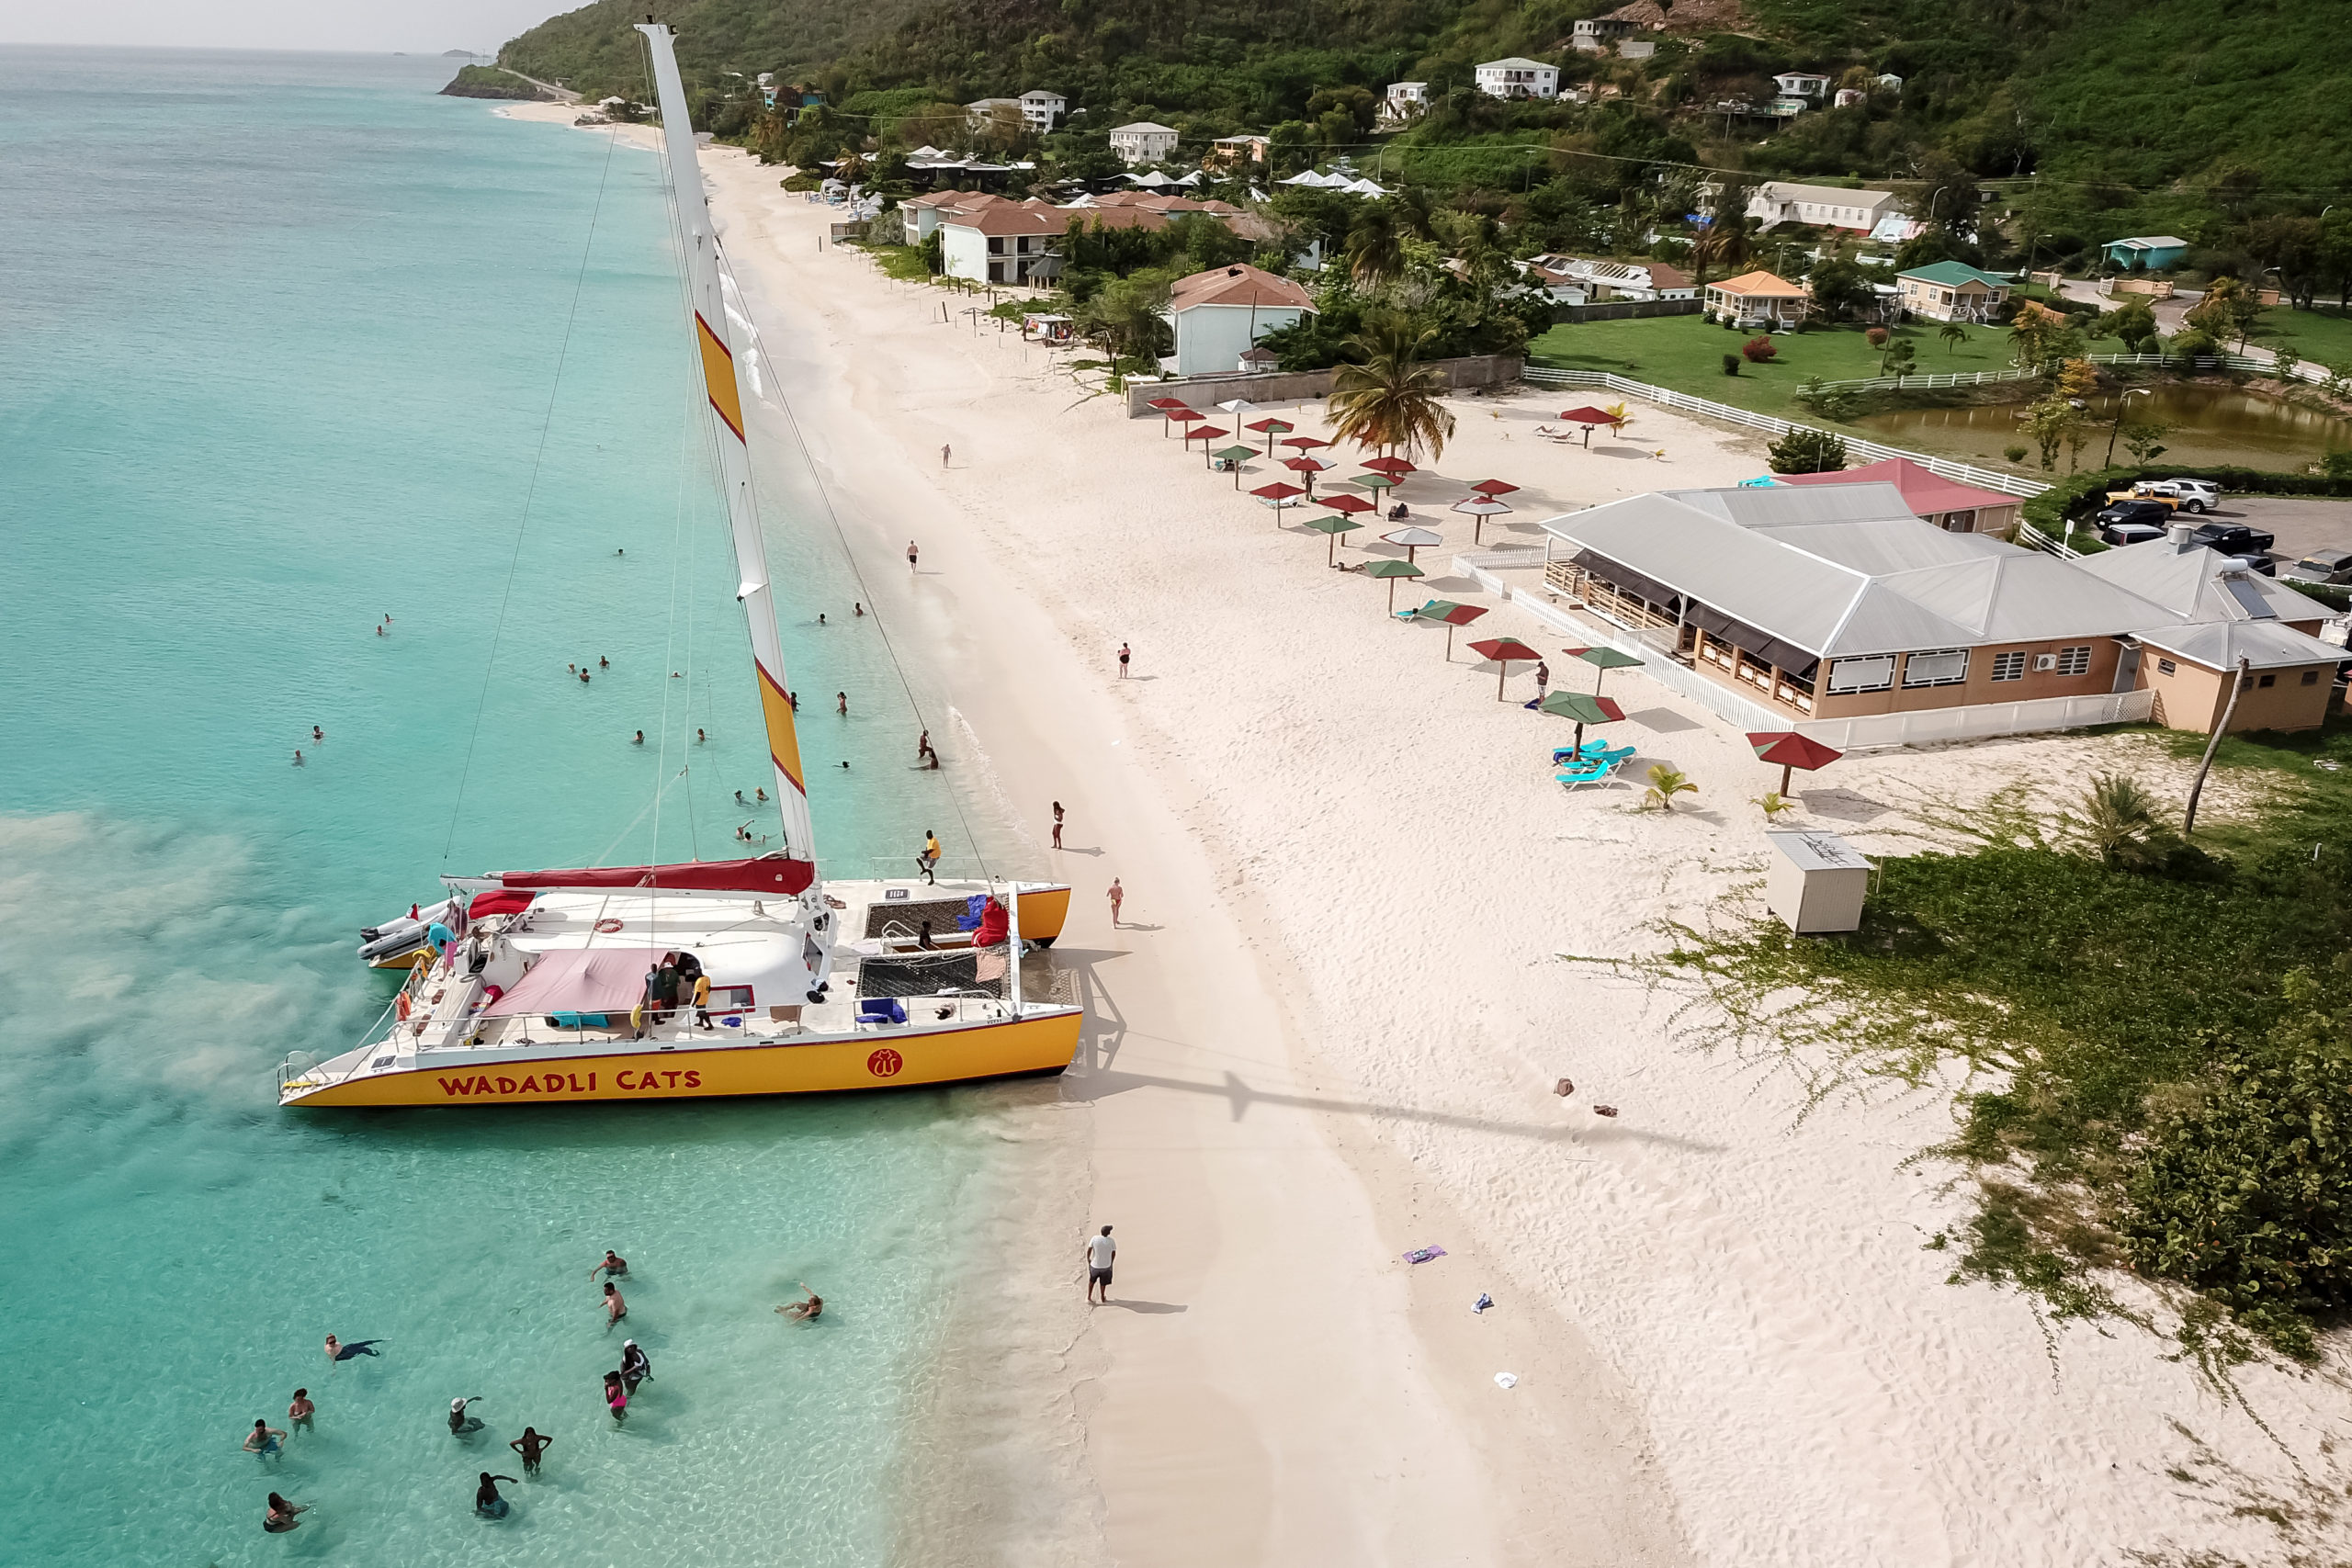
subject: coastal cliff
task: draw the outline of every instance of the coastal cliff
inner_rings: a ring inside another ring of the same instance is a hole
[[[468,64],[459,68],[455,78],[440,91],[441,95],[475,98],[554,102],[557,96],[524,79],[499,69]]]

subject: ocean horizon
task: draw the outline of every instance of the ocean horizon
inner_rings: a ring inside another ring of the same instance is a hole
[[[359,930],[437,893],[436,874],[514,866],[725,857],[775,819],[734,800],[768,782],[722,513],[709,484],[657,160],[640,148],[435,96],[453,66],[436,56],[0,47],[0,208],[12,217],[0,254],[0,541],[12,558],[0,632],[13,692],[0,819],[0,1202],[16,1237],[8,1331],[22,1410],[0,1530],[27,1562],[248,1562],[285,1554],[356,1563],[647,1562],[887,1562],[900,1527],[901,1457],[992,1214],[1009,1096],[952,1089],[818,1100],[307,1114],[277,1110],[271,1070],[287,1055],[343,1050],[387,1004],[392,983],[353,957]],[[922,831],[938,826],[959,872],[1006,832],[948,779],[910,767],[916,717],[831,521],[798,503],[788,472],[765,514],[790,681],[802,693],[820,859],[836,875],[909,868]],[[506,1443],[529,1423],[557,1442],[500,1522],[471,1514],[476,1472],[522,1473]],[[598,1383],[633,1334],[656,1371],[620,1426],[604,1412]],[[587,1271],[607,1246],[630,1258],[629,1319],[607,1334]],[[240,1451],[256,1417],[280,1428],[298,1385],[320,1409],[276,1461]],[[827,1298],[821,1321],[796,1328],[770,1310],[806,1280]],[[271,1490],[313,1509],[282,1538],[259,1528]],[[330,1366],[325,1334],[381,1341],[381,1356]],[[448,1402],[476,1394],[482,1433],[451,1437]]]

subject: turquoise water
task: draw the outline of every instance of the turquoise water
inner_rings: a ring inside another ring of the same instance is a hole
[[[448,66],[428,59],[0,49],[0,636],[7,746],[0,765],[0,1202],[11,1254],[0,1332],[14,1405],[0,1524],[9,1560],[47,1564],[332,1562],[874,1562],[888,1555],[897,1450],[943,1325],[997,1104],[978,1091],[794,1103],[293,1116],[276,1110],[269,1069],[288,1052],[341,1050],[389,994],[350,954],[356,929],[431,894],[438,871],[731,853],[735,791],[767,783],[724,536],[704,473],[654,157],[434,95]],[[779,509],[768,519],[794,685],[854,693],[854,720],[811,701],[804,725],[828,866],[857,872],[955,817],[942,778],[908,770],[913,723],[870,625],[840,626],[857,590],[829,530]],[[598,1380],[618,1359],[585,1273],[608,1244],[634,1262],[629,1325],[657,1370],[621,1428],[603,1413]],[[558,1442],[502,1523],[470,1516],[474,1472],[521,1473],[504,1443],[529,1421]],[[297,1384],[321,1410],[277,1465],[238,1451],[254,1416],[279,1425]],[[768,1310],[807,1279],[829,1299],[820,1324],[794,1329]],[[316,1509],[287,1537],[258,1529],[272,1488]],[[447,1400],[479,1393],[480,1453],[447,1435]],[[385,1339],[383,1357],[329,1369],[325,1333]],[[583,688],[566,664],[612,662]]]

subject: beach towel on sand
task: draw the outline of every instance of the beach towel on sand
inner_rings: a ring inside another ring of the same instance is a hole
[[[1411,1250],[1403,1255],[1404,1260],[1410,1264],[1420,1264],[1447,1255],[1442,1247],[1430,1246]]]

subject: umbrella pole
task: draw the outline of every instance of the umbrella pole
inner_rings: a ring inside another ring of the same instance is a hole
[[[1449,663],[1451,660],[1451,649],[1453,637],[1456,628],[1450,621],[1448,625],[1446,649],[1446,659]]]
[[[1336,566],[1335,550],[1337,536],[1327,535],[1327,567]]]
[[[1394,604],[1394,594],[1396,580],[1393,577],[1388,580],[1388,609],[1393,615]]]
[[[1578,720],[1576,724],[1574,745],[1577,750],[1580,751],[1582,739],[1583,721]]]
[[[1792,764],[1786,764],[1783,769],[1783,777],[1779,793],[1785,797],[1789,791],[1791,785]]]
[[[1508,672],[1508,661],[1498,660],[1498,703],[1504,700],[1504,686]]]

